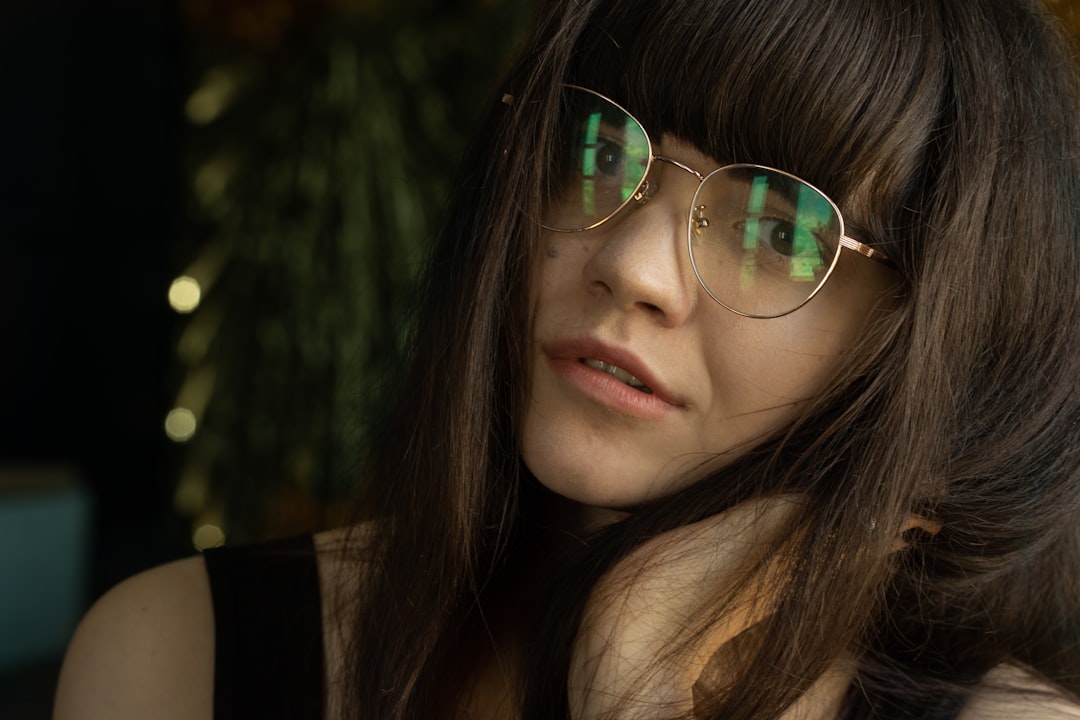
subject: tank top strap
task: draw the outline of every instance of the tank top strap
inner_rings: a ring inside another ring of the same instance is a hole
[[[215,623],[214,720],[232,720],[240,718],[289,718],[295,720],[318,720],[323,715],[324,663],[320,596],[315,547],[311,535],[259,544],[217,548],[203,552],[211,587]]]

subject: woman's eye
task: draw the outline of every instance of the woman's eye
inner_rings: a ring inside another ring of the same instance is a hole
[[[771,248],[785,257],[792,257],[795,253],[795,226],[793,222],[771,218],[762,218],[761,239],[768,243]]]
[[[612,141],[602,141],[598,146],[596,152],[596,167],[599,174],[610,176],[616,176],[620,175],[624,172],[625,154],[622,146]]]
[[[773,217],[755,216],[734,223],[738,236],[743,238],[741,245],[745,248],[750,247],[767,248],[784,257],[790,257],[795,254],[795,225],[790,221]]]

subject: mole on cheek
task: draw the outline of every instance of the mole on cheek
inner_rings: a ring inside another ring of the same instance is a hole
[[[549,245],[546,250],[546,256],[549,258],[559,258],[559,252],[557,248],[553,245]]]

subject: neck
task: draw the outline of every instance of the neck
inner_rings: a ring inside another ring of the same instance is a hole
[[[591,533],[624,517],[622,512],[585,506],[560,496],[535,483],[524,491],[523,502],[526,508],[516,550],[497,577],[493,578],[482,600],[482,613],[471,631],[472,667],[462,693],[458,717],[462,720],[479,720],[489,718],[514,718],[523,677],[522,650],[540,612],[546,610],[553,577],[565,558],[578,553]]]

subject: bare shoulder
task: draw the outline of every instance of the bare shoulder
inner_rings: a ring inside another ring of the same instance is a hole
[[[209,720],[213,713],[214,620],[210,590],[203,559],[194,557],[149,570],[119,584],[98,600],[81,622],[69,646],[60,675],[54,712],[54,720],[81,720],[141,718]]]
[[[992,670],[959,716],[959,720],[1057,720],[1080,719],[1080,706],[1062,690],[1030,671],[1014,665],[1003,665]]]

